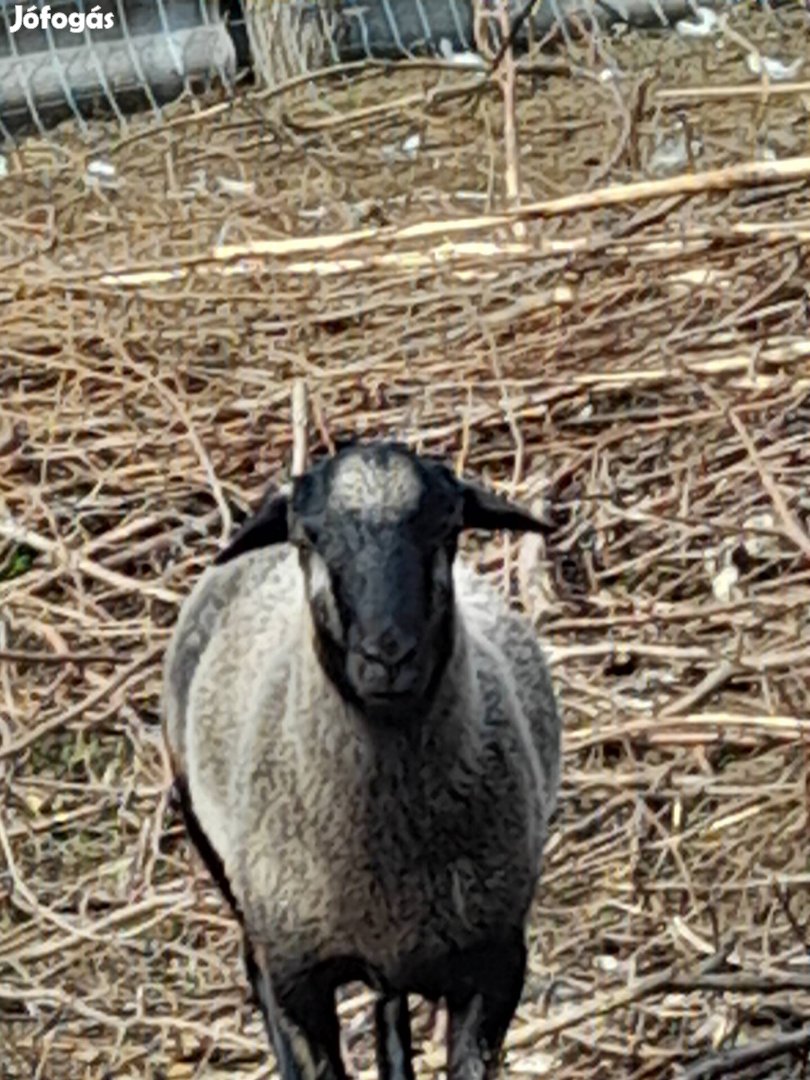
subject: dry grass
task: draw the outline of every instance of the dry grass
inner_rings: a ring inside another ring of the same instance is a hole
[[[180,107],[165,130],[100,131],[93,153],[116,163],[117,187],[86,185],[87,149],[72,139],[26,146],[3,184],[0,297],[0,1036],[7,1080],[258,1077],[271,1075],[257,1016],[246,1000],[235,927],[188,847],[169,799],[159,732],[160,657],[181,600],[241,512],[290,465],[290,381],[305,376],[313,405],[312,450],[348,433],[400,435],[529,502],[547,492],[559,527],[547,550],[531,540],[474,547],[475,558],[529,609],[549,646],[566,719],[563,799],[533,922],[530,979],[510,1036],[509,1074],[574,1078],[709,1076],[717,1054],[727,1076],[806,1077],[810,1005],[810,709],[810,364],[808,266],[810,195],[799,165],[790,181],[736,179],[725,192],[681,185],[527,215],[522,237],[498,213],[506,206],[501,93],[469,94],[477,76],[426,66],[391,75],[377,68],[319,98],[298,86],[192,116]],[[617,93],[609,83],[562,74],[516,85],[522,203],[648,178],[655,138],[676,122],[660,87],[751,82],[738,48],[629,37],[609,49],[632,74]],[[706,104],[684,99],[680,121],[704,139],[697,170],[747,162],[766,143],[781,157],[809,153],[807,89],[768,97],[731,92]],[[366,997],[360,990],[344,999],[348,1053],[362,1077],[371,1065]],[[800,11],[775,44],[772,18],[750,18],[739,32],[771,51],[796,45]],[[435,1017],[420,1008],[417,1023],[422,1072],[442,1067]],[[760,1062],[724,1056],[779,1038],[784,1051]],[[566,55],[598,67],[605,44],[581,40]],[[317,237],[360,229],[329,252]],[[137,271],[148,276],[129,288],[110,275]],[[283,240],[270,252],[221,249]]]

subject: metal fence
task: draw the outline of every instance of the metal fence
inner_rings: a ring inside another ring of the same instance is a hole
[[[130,112],[151,108],[159,117],[164,103],[208,85],[215,81],[230,90],[242,78],[257,79],[268,86],[334,64],[366,58],[391,59],[428,54],[446,56],[474,52],[480,40],[481,17],[495,11],[500,0],[56,0],[51,4],[21,4],[13,0],[0,0],[0,140],[32,130],[44,131],[70,116],[82,127],[89,117],[102,113],[124,122]],[[524,0],[509,0],[510,17],[521,22],[515,41],[522,48],[573,22],[604,28],[621,21],[638,26],[667,26],[696,10],[696,0],[539,0],[531,6]],[[702,7],[722,5],[726,0],[703,0]],[[787,0],[771,0],[771,7]]]
[[[226,9],[215,0],[82,0],[78,3],[58,0],[51,5],[21,5],[12,0],[0,0],[0,135],[7,137],[33,129],[45,130],[72,115],[82,126],[86,118],[102,112],[121,119],[137,109],[151,108],[159,112],[161,105],[176,97],[189,85],[214,78],[230,86],[240,65],[248,60],[244,44],[240,58]]]

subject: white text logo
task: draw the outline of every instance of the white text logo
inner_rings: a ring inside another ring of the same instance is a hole
[[[33,5],[26,10],[23,4],[15,4],[14,9],[14,19],[9,28],[11,34],[17,33],[22,28],[30,30],[52,28],[58,30],[68,29],[74,33],[83,33],[87,30],[95,30],[110,29],[114,24],[114,15],[110,13],[103,14],[98,4],[90,12],[78,11],[72,12],[52,11],[51,5],[44,5],[41,9]]]

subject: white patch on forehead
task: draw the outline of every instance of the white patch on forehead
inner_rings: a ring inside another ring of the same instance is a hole
[[[417,507],[421,493],[421,484],[416,470],[409,459],[395,455],[384,461],[366,459],[357,455],[349,455],[338,463],[332,482],[329,498],[330,507],[355,512],[370,521],[392,521]]]

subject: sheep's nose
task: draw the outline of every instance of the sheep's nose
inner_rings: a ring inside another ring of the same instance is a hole
[[[396,668],[406,664],[415,657],[417,650],[417,643],[415,637],[400,632],[393,628],[389,628],[380,635],[367,636],[359,643],[359,651],[363,659],[374,664],[378,664],[390,669]]]

